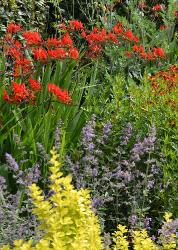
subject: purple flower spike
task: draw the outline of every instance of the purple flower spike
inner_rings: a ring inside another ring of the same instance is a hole
[[[112,128],[112,124],[109,122],[110,123],[106,123],[103,128],[103,134],[106,136],[108,136]]]
[[[131,124],[132,123],[128,123],[124,129],[123,128],[122,134],[124,134],[120,137],[121,143],[120,141],[120,145],[127,145],[129,141],[132,136],[133,128]]]
[[[5,156],[5,158],[10,170],[14,172],[17,172],[19,170],[19,166],[15,160],[12,156],[11,154],[6,153]]]

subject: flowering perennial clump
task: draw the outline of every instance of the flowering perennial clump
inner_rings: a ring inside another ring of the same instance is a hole
[[[94,58],[98,58],[104,50],[107,45],[112,45],[117,47],[121,45],[128,48],[129,43],[130,50],[124,52],[127,57],[136,57],[149,61],[155,61],[158,59],[164,59],[166,56],[164,49],[160,47],[154,47],[146,51],[145,47],[141,44],[139,37],[134,34],[132,30],[124,26],[122,22],[117,23],[109,30],[103,27],[99,28],[95,26],[92,30],[87,30],[83,23],[77,20],[71,20],[67,23],[61,24],[59,28],[63,29],[63,34],[59,37],[48,38],[44,40],[39,32],[30,30],[24,31],[23,27],[19,24],[11,23],[7,26],[7,34],[2,38],[3,46],[3,51],[6,58],[12,66],[12,71],[10,76],[12,80],[12,84],[2,84],[7,86],[3,88],[3,99],[7,102],[19,104],[24,101],[27,103],[35,104],[39,94],[36,92],[42,92],[44,87],[39,83],[35,76],[39,64],[42,66],[48,65],[52,62],[58,60],[64,60],[69,59],[78,60],[80,57],[79,49],[75,46],[73,41],[76,40],[76,35],[84,45],[85,51],[83,54],[87,57]],[[71,102],[71,97],[68,96],[68,92],[64,91],[62,95],[67,97],[60,99],[61,94],[55,94],[60,92],[58,87],[57,92],[53,93],[57,98],[60,101],[67,104]],[[32,82],[31,78],[36,81],[38,82]],[[30,78],[29,82],[26,80]]]
[[[161,158],[157,144],[156,128],[154,126],[150,127],[148,134],[142,140],[138,134],[137,139],[133,144],[134,138],[134,128],[131,123],[126,124],[119,139],[113,144],[114,136],[116,133],[116,129],[110,121],[103,125],[103,129],[97,127],[96,116],[93,116],[91,120],[86,124],[82,130],[81,145],[78,152],[79,157],[68,156],[66,161],[69,167],[69,171],[72,172],[74,185],[78,188],[89,188],[91,191],[92,202],[93,207],[97,212],[102,220],[104,229],[108,232],[111,228],[115,227],[116,221],[124,224],[128,223],[133,228],[137,227],[140,220],[144,221],[143,195],[146,194],[144,198],[144,207],[147,207],[147,213],[151,212],[152,208],[154,204],[151,199],[151,195],[156,192],[160,185],[162,173],[161,164]],[[138,213],[136,207],[142,208],[142,219]],[[131,219],[135,214],[135,220]]]
[[[177,95],[178,95],[177,89],[178,81],[178,67],[175,65],[171,65],[167,70],[163,70],[156,72],[154,76],[149,77],[149,79],[151,83],[152,94],[155,99],[159,97],[160,99],[161,97],[161,102],[167,106],[169,106],[173,111],[174,109],[176,113],[178,109],[178,99]]]
[[[167,93],[174,92],[178,91],[177,90],[178,78],[178,67],[175,65],[171,65],[168,70],[163,70],[156,72],[157,73],[153,76],[149,77],[149,79],[151,82],[152,88],[155,93],[155,94],[164,95]]]
[[[104,250],[101,237],[101,232],[98,219],[91,208],[91,202],[89,192],[88,190],[80,189],[79,191],[75,190],[71,183],[71,176],[64,177],[60,171],[61,165],[57,157],[59,157],[55,149],[51,150],[52,156],[50,162],[52,165],[50,169],[51,170],[50,183],[49,187],[51,192],[47,199],[44,195],[42,191],[36,184],[32,184],[29,188],[34,207],[33,212],[37,217],[39,228],[39,232],[41,232],[41,238],[36,237],[36,241],[31,240],[27,241],[19,240],[15,240],[12,248],[8,245],[1,246],[0,250],[8,250],[12,249],[17,250],[49,250],[47,249],[60,250]],[[146,230],[128,230],[126,227],[119,224],[116,232],[113,233],[113,241],[112,246],[108,246],[107,250],[128,250],[132,245],[134,250],[161,250],[176,249],[176,230],[177,220],[173,221],[171,213],[165,213],[165,221],[160,231],[159,245],[150,238]],[[4,182],[2,178],[0,180],[0,189]],[[10,159],[8,154],[9,162],[12,162],[12,156]]]

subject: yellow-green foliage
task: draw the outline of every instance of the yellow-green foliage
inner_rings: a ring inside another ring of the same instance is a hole
[[[160,236],[160,241],[163,245],[159,245],[154,242],[148,235],[147,231],[145,230],[136,230],[132,232],[130,232],[130,239],[132,243],[130,244],[134,247],[131,249],[138,250],[177,250],[178,248],[176,244],[176,234],[172,234],[170,240],[169,238],[169,242],[166,242],[163,235]],[[113,250],[126,250],[130,249],[128,241],[129,242],[127,234],[128,230],[125,226],[120,225],[119,224],[117,228],[118,230],[112,235],[114,236],[113,240],[115,244],[112,249]],[[165,221],[164,223],[170,222],[172,221],[171,216],[172,218],[172,213],[165,213],[164,217]]]
[[[22,240],[18,240],[14,242],[13,250],[93,250],[99,250],[103,249],[100,233],[100,228],[97,216],[93,212],[91,208],[91,201],[89,191],[82,189],[78,191],[74,189],[71,183],[71,176],[64,177],[60,169],[61,166],[56,151],[52,149],[51,169],[50,167],[51,174],[50,179],[51,183],[49,187],[52,192],[51,197],[47,199],[43,196],[42,191],[35,183],[30,188],[34,206],[33,212],[37,217],[40,223],[40,229],[44,231],[44,237],[36,244],[31,240],[25,242]],[[114,245],[110,248],[113,250],[127,250],[131,249],[138,250],[171,250],[176,249],[175,235],[172,235],[172,239],[168,242],[164,241],[160,235],[160,239],[163,243],[163,246],[159,246],[150,239],[145,229],[144,230],[129,232],[126,226],[118,225],[117,230],[113,235],[113,241]],[[166,213],[164,217],[165,223],[171,221],[172,214]],[[2,246],[0,250],[11,250],[10,246]],[[133,248],[129,248],[131,244]]]
[[[134,231],[133,235],[134,241],[133,239],[134,245],[134,250],[141,250],[139,249],[146,250],[157,250],[159,249],[153,241],[149,238],[146,230],[141,230],[143,231]]]
[[[117,228],[118,230],[112,235],[114,236],[113,240],[115,244],[113,247],[113,250],[128,250],[129,245],[128,241],[128,237],[125,235],[123,234],[125,234],[129,231],[128,230],[125,226],[120,225],[119,224]]]
[[[52,164],[50,177],[51,183],[50,188],[53,193],[51,197],[47,200],[42,194],[42,190],[34,184],[30,187],[31,195],[35,207],[33,211],[40,223],[40,227],[44,232],[44,238],[34,246],[32,241],[24,242],[21,240],[14,242],[14,250],[46,250],[50,249],[59,250],[98,250],[102,249],[100,233],[100,229],[97,217],[94,214],[91,209],[91,203],[89,191],[82,189],[78,191],[74,189],[71,183],[71,176],[63,177],[60,171],[60,164],[58,160],[58,156],[55,150],[51,150],[52,156],[51,162]],[[5,250],[10,249],[9,246],[5,246],[0,250]]]

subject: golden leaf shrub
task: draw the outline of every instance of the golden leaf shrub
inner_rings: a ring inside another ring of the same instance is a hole
[[[71,183],[71,176],[64,177],[60,169],[60,165],[56,151],[54,149],[51,151],[52,155],[51,162],[52,166],[50,169],[51,173],[50,180],[51,181],[50,188],[52,195],[47,199],[43,196],[42,191],[35,183],[30,186],[31,196],[33,200],[34,207],[33,212],[37,217],[40,223],[40,229],[44,231],[44,236],[35,246],[32,240],[24,243],[22,239],[14,242],[14,250],[52,250],[50,249],[59,250],[101,250],[102,246],[100,234],[100,229],[97,216],[96,217],[91,208],[91,201],[89,191],[81,189],[80,191],[75,190]],[[3,246],[0,250],[11,250],[10,246]]]

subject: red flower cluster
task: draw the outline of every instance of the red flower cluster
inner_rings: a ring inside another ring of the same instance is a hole
[[[79,58],[79,51],[75,46],[74,48],[73,39],[77,30],[77,37],[80,35],[85,44],[87,43],[86,55],[91,58],[97,58],[102,52],[105,45],[110,44],[115,45],[126,44],[127,48],[132,48],[132,51],[126,51],[125,53],[128,58],[134,55],[143,59],[154,61],[158,58],[165,58],[165,53],[163,49],[158,47],[152,48],[146,53],[144,46],[139,44],[139,38],[135,35],[131,29],[126,29],[121,21],[115,24],[111,31],[107,31],[104,27],[100,29],[95,27],[90,31],[85,29],[83,23],[77,20],[70,20],[68,26],[65,24],[61,24],[65,32],[60,38],[55,37],[53,38],[49,38],[44,41],[39,33],[35,31],[27,31],[23,32],[21,26],[13,23],[9,24],[7,30],[8,32],[4,38],[5,43],[4,50],[6,55],[10,56],[13,69],[13,77],[23,77],[23,79],[30,79],[26,82],[21,84],[13,82],[10,95],[5,89],[3,98],[7,101],[16,103],[20,103],[24,100],[28,102],[35,100],[38,91],[40,91],[42,87],[40,83],[29,76],[34,75],[35,67],[35,61],[46,64],[52,60],[63,60],[69,58],[76,60]],[[70,103],[71,99],[67,91],[62,91],[59,87],[54,84],[48,84],[48,91],[57,97],[57,99],[64,103]],[[13,33],[22,31],[22,35],[25,40],[25,43],[21,43],[18,39],[14,39]],[[27,54],[32,55],[31,60],[26,57]]]
[[[132,56],[132,53],[129,51],[125,51],[125,56],[129,58],[133,57]]]
[[[7,50],[7,55],[8,55],[15,59],[20,59],[21,56],[22,58],[22,54],[19,48],[18,50],[14,45],[14,47],[9,47]]]
[[[14,72],[13,76],[16,77],[18,77],[22,75],[26,75],[31,73],[33,69],[33,67],[31,61],[29,60],[25,57],[19,57],[21,58],[17,58],[14,63]]]
[[[178,110],[178,98],[177,94],[178,94],[177,90],[178,80],[178,68],[176,65],[172,65],[166,70],[162,70],[157,72],[152,76],[148,78],[150,80],[152,92],[151,91],[150,96],[153,100],[149,100],[148,104],[150,105],[154,105],[158,102],[159,104],[169,106],[169,109],[173,110],[171,111],[177,114]],[[176,119],[170,119],[169,122],[170,125],[175,126],[176,124]]]
[[[25,75],[32,73],[33,69],[34,62],[32,62],[26,58],[26,50],[30,56],[32,54],[35,61],[39,61],[41,63],[46,63],[51,60],[63,60],[67,58],[71,58],[75,60],[79,58],[79,52],[76,47],[73,46],[73,42],[71,37],[69,33],[67,32],[60,37],[62,38],[49,38],[45,41],[42,41],[41,35],[35,31],[28,31],[22,32],[22,36],[23,36],[26,42],[25,44],[20,42],[19,40],[13,38],[13,33],[18,31],[22,31],[22,26],[12,23],[10,23],[7,29],[9,33],[6,34],[4,38],[4,50],[7,55],[11,56],[13,63],[13,77],[27,76]],[[80,21],[79,23],[75,22],[71,22],[71,26],[76,24],[76,29],[79,29],[79,27],[82,27]]]
[[[7,33],[15,33],[21,31],[22,29],[21,25],[16,24],[14,23],[10,23],[7,27]]]
[[[161,57],[165,57],[165,53],[163,49],[159,47],[155,48],[152,49],[152,50],[155,57],[158,57],[156,56]]]
[[[70,48],[68,54],[70,58],[74,59],[78,59],[79,57],[79,53],[77,49],[73,47],[74,48]]]
[[[94,27],[92,31],[85,31],[84,29],[81,35],[87,41],[89,45],[89,49],[86,54],[88,56],[93,58],[98,57],[98,55],[102,52],[104,44],[105,46],[107,42],[110,42],[117,45],[121,44],[121,43],[118,38],[122,39],[122,41],[126,40],[132,42],[138,43],[139,42],[139,38],[133,34],[132,30],[130,29],[126,30],[124,27],[122,22],[117,22],[112,29],[112,31],[108,32],[105,28],[101,28],[101,30],[100,30],[96,27]]]
[[[114,33],[118,35],[122,35],[124,30],[123,27],[123,26],[122,22],[119,22],[115,25],[114,25],[113,29],[112,29]]]
[[[41,47],[37,48],[34,48],[32,49],[33,53],[34,59],[38,61],[46,61],[48,56],[48,54],[46,50]]]
[[[103,28],[100,30],[96,27],[94,27],[92,31],[83,31],[81,34],[82,37],[88,42],[89,48],[86,54],[89,57],[94,58],[98,57],[100,53],[101,53],[104,45],[108,42],[115,43],[113,44],[119,45],[120,43],[118,39],[116,34],[113,32],[107,32],[105,28]]]
[[[93,45],[95,43],[104,43],[106,41],[107,37],[107,33],[105,29],[103,27],[101,31],[99,31],[97,27],[94,27],[92,31],[87,35],[86,34],[86,38],[84,38],[88,41],[89,45]]]
[[[112,42],[116,44],[116,45],[120,44],[120,43],[117,37],[114,33],[110,32],[109,31],[107,39]]]
[[[52,83],[50,84],[48,84],[48,89],[49,93],[51,93],[56,96],[57,99],[62,102],[67,104],[71,103],[72,100],[70,96],[69,95],[68,91],[64,90],[66,91],[62,91],[60,87]]]
[[[40,82],[31,78],[30,77],[28,81],[30,85],[30,87],[31,87],[33,91],[40,91],[41,90],[41,86]]]
[[[49,50],[48,49],[48,54],[51,59],[65,59],[67,55],[66,51],[64,49],[60,48],[55,48],[57,49]]]
[[[27,31],[23,33],[23,37],[24,37],[27,43],[27,45],[39,45],[42,41],[41,35],[37,32],[35,31]]]
[[[96,58],[101,54],[102,50],[102,46],[98,44],[99,45],[95,44],[93,45],[91,45],[89,49],[86,53],[86,55],[87,57],[95,59]]]
[[[150,60],[148,61],[153,61],[157,59],[158,58],[163,58],[165,57],[165,53],[163,49],[159,47],[157,48],[152,48],[152,51],[148,52],[145,52],[145,49],[143,45],[138,46],[138,44],[137,46],[136,44],[132,47],[134,52],[143,59]]]
[[[61,39],[54,38],[50,39],[48,39],[46,43],[47,49],[48,47],[47,54],[49,59],[58,59],[62,60],[67,58],[68,57],[74,59],[78,59],[79,57],[79,53],[77,49],[73,46],[73,42],[69,33],[67,31],[61,38]],[[54,49],[49,49],[49,48],[53,48]]]
[[[12,83],[11,94],[8,94],[7,90],[4,90],[3,93],[3,99],[8,102],[13,103],[19,104],[25,101],[25,102],[29,103],[30,102],[34,103],[36,98],[36,92],[40,91],[42,87],[41,86],[40,82],[31,78],[28,79],[29,87],[27,87],[25,83],[17,83],[13,81]],[[67,90],[63,91],[62,90],[59,86],[56,85],[51,83],[52,84],[48,84],[48,89],[49,93],[52,93],[59,101],[63,103],[70,104],[72,100]]]
[[[162,25],[160,26],[160,30],[164,30],[168,29],[168,26]]]
[[[133,47],[134,52],[144,53],[145,51],[144,46],[142,45],[139,46],[135,44]]]
[[[84,28],[83,24],[81,24],[83,23],[77,20],[71,20],[70,22],[69,20],[70,26],[70,28],[73,30],[83,30]]]
[[[168,93],[168,99],[166,98],[165,100],[167,104],[170,104],[175,107],[175,100],[172,100],[170,103],[170,94],[172,93],[176,93],[177,89],[178,81],[178,67],[175,65],[171,65],[168,70],[162,71],[158,71],[154,76],[150,77],[149,78],[149,79],[151,82],[152,89],[155,96],[166,96]],[[177,103],[178,105],[178,102]]]
[[[62,36],[61,41],[61,46],[68,47],[72,47],[73,46],[73,42],[69,34],[70,33],[66,33]]]
[[[26,88],[25,84],[19,84],[15,82],[13,82],[13,100],[16,102],[21,102],[29,98],[29,90]]]
[[[133,34],[131,30],[129,29],[130,30],[126,30],[126,32],[124,34],[125,39],[128,39],[130,41],[134,41],[132,42],[138,43],[139,42],[139,38]]]
[[[15,82],[12,82],[12,93],[9,97],[9,95],[6,90],[4,90],[3,97],[4,100],[12,103],[20,103],[24,101],[28,102],[33,101],[34,101],[35,97],[35,96],[31,90],[27,88],[25,84],[24,83],[20,84]]]
[[[56,47],[61,46],[61,41],[59,39],[55,38],[48,38],[45,44],[47,48]]]
[[[161,4],[157,4],[151,8],[153,9],[151,10],[156,11],[162,11],[163,10],[163,6]]]
[[[20,59],[18,58],[22,57],[22,45],[18,40],[14,39],[11,37],[12,38],[8,38],[8,40],[5,46],[4,47],[5,53],[10,56],[14,59]],[[5,37],[5,41],[6,43],[7,36]]]

